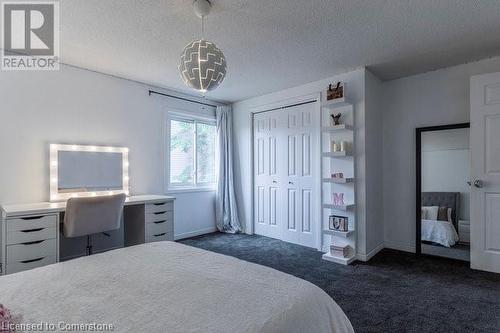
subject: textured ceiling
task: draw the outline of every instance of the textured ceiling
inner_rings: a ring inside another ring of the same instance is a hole
[[[380,78],[386,80],[488,57],[500,54],[500,0],[212,0],[214,7],[206,23],[206,36],[224,50],[228,63],[228,75],[222,85],[206,97],[223,101],[235,101],[275,91],[324,78],[366,65]],[[181,80],[177,68],[181,51],[188,42],[199,37],[200,22],[193,12],[190,0],[62,0],[61,4],[61,58],[64,63],[190,93]]]

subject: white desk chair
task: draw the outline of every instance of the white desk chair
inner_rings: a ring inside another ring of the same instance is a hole
[[[118,195],[84,198],[70,198],[67,203],[63,226],[63,230],[64,236],[69,238],[87,236],[87,242],[86,255],[92,255],[92,235],[109,231],[119,229],[124,207],[125,198],[125,194]]]

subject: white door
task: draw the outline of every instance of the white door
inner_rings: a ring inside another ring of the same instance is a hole
[[[286,216],[286,223],[283,227],[283,240],[310,247],[316,247],[317,236],[316,219],[316,199],[318,194],[314,187],[317,178],[316,169],[319,157],[318,152],[319,146],[317,142],[319,130],[316,126],[315,104],[307,104],[286,109],[286,126],[284,130],[286,145],[284,160],[285,161],[284,180],[285,191],[284,195],[283,216]]]
[[[277,110],[254,115],[254,181],[255,185],[254,190],[254,232],[261,235],[281,239],[281,219],[279,206],[280,196],[278,165],[283,163],[278,158],[277,149],[284,144],[278,142],[281,137],[279,134],[279,127],[280,115]]]
[[[471,162],[471,177],[472,181],[471,198],[471,219],[470,223],[471,239],[471,268],[500,273],[500,73],[495,73],[471,77],[471,128],[470,132]]]
[[[279,110],[261,113],[254,116],[254,164],[255,176],[254,201],[255,233],[310,247],[316,247],[318,236],[316,206],[319,194],[315,187],[315,182],[317,175],[319,129],[316,125],[318,117],[314,103]]]

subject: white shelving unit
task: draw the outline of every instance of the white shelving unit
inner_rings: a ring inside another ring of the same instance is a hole
[[[346,99],[327,101],[323,98],[322,104],[321,127],[321,183],[322,189],[321,193],[322,207],[321,219],[322,223],[322,239],[323,259],[335,263],[347,265],[356,260],[356,245],[357,241],[356,226],[355,160],[353,156],[355,151],[355,137],[354,106]],[[329,230],[329,219],[330,215],[348,217],[348,231]],[[330,252],[330,244],[349,246],[349,257],[334,257]],[[350,143],[348,150],[343,152],[331,152],[331,140],[342,140]],[[344,193],[345,205],[333,205],[333,193]],[[342,113],[341,125],[333,125],[330,114]],[[334,173],[344,173],[344,178],[340,179],[330,177]]]

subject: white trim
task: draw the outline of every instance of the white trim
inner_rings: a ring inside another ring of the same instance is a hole
[[[217,188],[213,187],[198,187],[196,188],[186,188],[172,189],[168,190],[165,194],[171,194],[186,193],[205,192],[215,192]]]
[[[195,168],[194,166],[193,184],[184,184],[174,185],[170,184],[170,124],[171,120],[191,122],[196,126],[196,123],[200,123],[209,125],[216,126],[216,120],[215,116],[211,117],[208,116],[198,115],[190,111],[173,108],[169,108],[165,113],[163,122],[164,126],[164,134],[163,143],[164,147],[163,152],[164,188],[164,193],[168,194],[173,193],[183,193],[209,191],[215,191],[216,183],[203,183],[197,184],[197,175],[196,142],[196,127],[194,134],[194,146],[193,153],[195,154],[194,158]]]
[[[415,245],[396,241],[385,240],[384,242],[384,246],[385,248],[397,250],[405,252],[414,253],[416,252]]]
[[[195,231],[179,234],[175,235],[174,238],[175,240],[186,239],[184,238],[189,238],[201,235],[206,234],[212,233],[217,231],[217,229],[214,225],[214,227],[202,229]]]
[[[370,259],[384,248],[384,242],[382,242],[378,245],[368,253],[367,254],[357,253],[356,257],[357,257],[358,260],[363,261],[365,262],[370,260]]]
[[[103,196],[124,193],[129,196],[129,161],[128,159],[129,149],[125,147],[97,146],[88,145],[50,144],[50,156],[49,160],[50,172],[49,176],[50,190],[50,201],[62,201],[76,197],[86,197]],[[122,159],[123,170],[122,181],[122,187],[120,190],[104,191],[86,191],[80,192],[60,193],[59,190],[58,165],[58,154],[62,151],[87,152],[114,153],[122,153]]]

